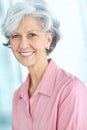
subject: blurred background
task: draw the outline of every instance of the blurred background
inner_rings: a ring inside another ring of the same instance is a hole
[[[60,27],[61,39],[58,44],[56,48],[50,56],[51,57],[52,57],[61,68],[63,68],[76,76],[82,80],[87,87],[87,1],[85,0],[47,0],[47,1],[50,5],[51,10],[53,14],[57,17],[60,22]],[[27,69],[19,64],[14,57],[10,49],[3,46],[4,45],[1,44],[5,42],[5,38],[2,36],[1,31],[1,27],[0,30],[0,130],[11,130],[11,125],[12,125],[11,121],[12,107],[12,102],[14,91],[22,84],[25,79],[28,72],[27,73]],[[4,18],[9,7],[14,4],[18,0],[0,0],[0,26],[2,25]]]

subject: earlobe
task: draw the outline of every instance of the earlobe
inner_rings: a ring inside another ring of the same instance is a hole
[[[45,48],[48,50],[49,50],[50,47]]]

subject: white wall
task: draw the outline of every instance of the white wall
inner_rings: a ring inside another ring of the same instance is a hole
[[[87,85],[87,50],[87,44],[86,46],[87,40],[87,34],[84,33],[87,32],[87,24],[86,20],[87,20],[85,16],[86,16],[87,12],[86,4],[84,0],[80,1],[76,0],[48,0],[48,1],[53,9],[52,11],[58,18],[60,22],[60,30],[62,37],[60,41],[57,46],[57,47],[51,55],[56,62],[57,62],[59,66],[63,67],[65,69],[78,77]],[[84,28],[84,23],[85,25],[85,31]],[[84,13],[84,17],[83,15]],[[83,20],[84,18],[84,22]]]

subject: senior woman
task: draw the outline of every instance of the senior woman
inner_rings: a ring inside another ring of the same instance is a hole
[[[84,85],[79,79],[62,69],[58,67],[56,63],[52,59],[47,57],[54,49],[60,38],[59,31],[59,24],[57,20],[53,17],[49,10],[47,3],[42,0],[26,0],[16,4],[10,8],[8,12],[5,20],[3,24],[3,29],[5,36],[8,39],[8,43],[4,45],[11,47],[13,53],[16,58],[20,63],[28,68],[29,72],[25,82],[23,84],[14,94],[13,102],[12,119],[12,130],[87,130],[87,89]]]

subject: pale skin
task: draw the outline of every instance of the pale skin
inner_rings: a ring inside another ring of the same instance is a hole
[[[29,89],[29,96],[31,97],[34,93],[43,75],[45,70],[46,70],[48,63],[47,57],[46,50],[50,45],[52,41],[52,37],[53,37],[52,33],[46,34],[43,30],[40,23],[40,20],[33,17],[27,16],[23,18],[23,19],[20,23],[16,31],[10,37],[10,42],[11,48],[15,56],[20,63],[27,67],[30,73],[31,81]]]

